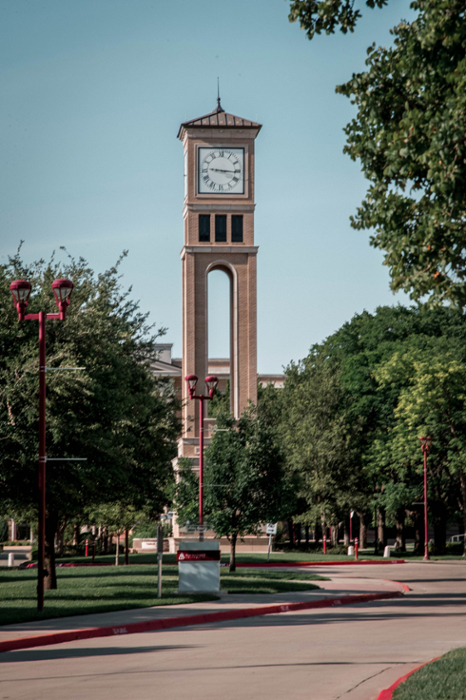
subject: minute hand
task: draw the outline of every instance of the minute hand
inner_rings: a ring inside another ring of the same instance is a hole
[[[234,171],[224,169],[212,168],[209,169],[216,172],[221,172],[225,173],[234,174],[237,172],[233,170]]]

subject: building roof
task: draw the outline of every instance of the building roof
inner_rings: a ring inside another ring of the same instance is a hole
[[[257,123],[228,113],[221,107],[220,98],[217,98],[217,108],[212,112],[208,114],[188,121],[181,124],[178,134],[179,139],[184,128],[210,128],[214,127],[231,128],[252,128],[260,130],[262,125]]]

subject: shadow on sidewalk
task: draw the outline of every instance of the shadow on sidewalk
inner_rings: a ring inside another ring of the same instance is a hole
[[[181,650],[194,648],[198,645],[160,645],[156,646],[114,647],[83,648],[59,649],[50,647],[15,651],[0,654],[0,663],[58,660],[63,659],[121,655]]]

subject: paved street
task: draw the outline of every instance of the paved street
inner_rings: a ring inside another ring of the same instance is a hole
[[[62,644],[0,655],[0,700],[80,699],[143,700],[156,697],[175,697],[180,700],[205,700],[210,698],[271,700],[287,698],[313,700],[370,700],[397,678],[418,665],[455,647],[466,645],[466,563],[445,563],[420,563],[352,569],[336,567],[315,570],[333,577],[335,589],[351,586],[351,579],[386,577],[407,583],[413,590],[403,598],[345,607],[258,617],[229,622]],[[376,585],[376,581],[367,581],[369,589]],[[21,636],[18,625],[14,636]]]

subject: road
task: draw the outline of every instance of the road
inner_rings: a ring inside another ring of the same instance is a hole
[[[347,567],[317,570],[330,576],[379,578],[384,577],[407,583],[413,590],[403,598],[344,607],[305,611],[147,633],[69,643],[35,649],[0,654],[0,700],[144,700],[175,697],[179,700],[281,700],[289,698],[296,700],[371,700],[400,676],[452,648],[466,645],[466,563],[419,563],[383,567],[368,566],[350,573]]]

